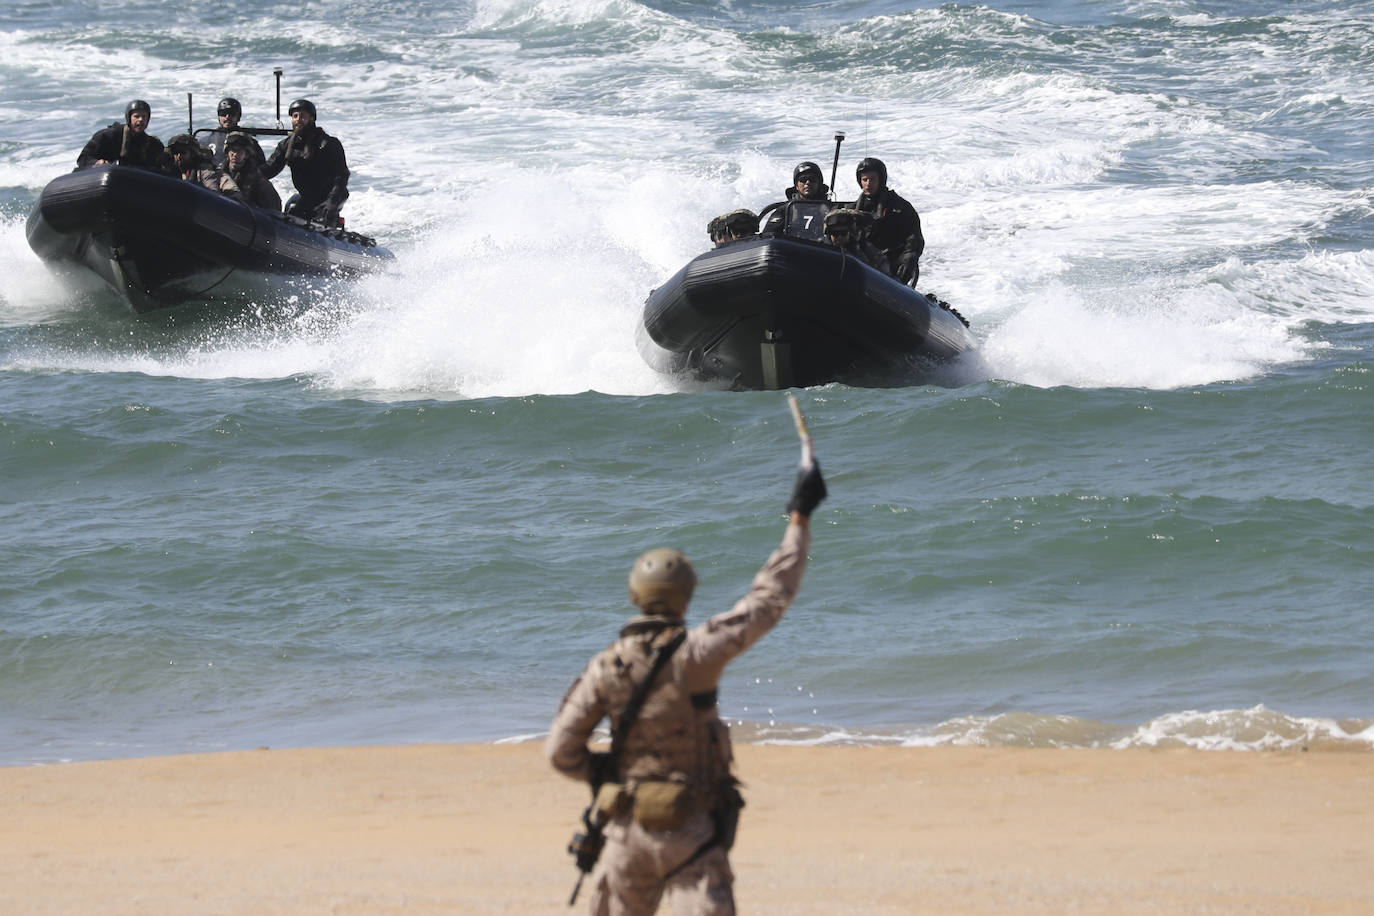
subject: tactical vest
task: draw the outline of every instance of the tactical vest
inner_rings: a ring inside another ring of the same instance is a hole
[[[649,690],[638,718],[626,741],[617,777],[633,794],[636,784],[647,781],[684,782],[691,791],[691,811],[709,811],[717,805],[721,784],[729,779],[732,756],[727,726],[718,717],[715,691],[693,697],[688,695],[684,677],[689,655],[684,648],[676,652]],[[604,699],[613,729],[617,728],[636,686],[648,675],[656,649],[672,640],[683,628],[656,621],[625,627],[619,640],[597,657],[596,674],[598,692]]]

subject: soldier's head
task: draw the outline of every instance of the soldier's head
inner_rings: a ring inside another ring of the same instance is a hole
[[[708,224],[708,234],[717,247],[755,235],[758,231],[758,215],[747,209],[737,209],[712,219]]]
[[[635,561],[629,576],[629,598],[645,615],[684,619],[697,580],[693,567],[685,555],[675,550],[661,548],[646,552]]]
[[[242,108],[240,103],[236,98],[226,97],[219,101],[217,109],[217,118],[222,129],[231,130],[237,127],[242,117]]]
[[[136,132],[142,132],[146,130],[151,117],[151,110],[148,102],[141,99],[134,99],[127,104],[125,112],[126,124]]]
[[[803,199],[816,200],[824,199],[828,188],[824,183],[822,171],[817,163],[809,161],[803,161],[794,168],[793,177],[793,186],[795,190]]]
[[[723,234],[727,241],[743,239],[756,234],[758,230],[758,215],[748,209],[737,209],[730,212],[721,217]]]
[[[317,114],[315,105],[310,100],[301,98],[292,102],[288,109],[293,129],[299,131],[311,126],[316,122]]]
[[[867,214],[857,210],[848,208],[829,210],[824,219],[824,231],[827,239],[835,246],[844,248],[856,243],[862,232]]]
[[[856,169],[856,179],[865,196],[874,197],[878,195],[886,188],[887,178],[887,169],[882,160],[871,157],[867,157],[860,161]]]
[[[251,140],[248,135],[237,131],[228,134],[224,142],[224,148],[226,161],[230,169],[236,171],[252,158]]]
[[[166,148],[180,169],[186,170],[199,160],[201,147],[192,135],[183,133],[172,137],[168,142]]]
[[[718,247],[724,244],[725,240],[723,220],[724,216],[718,216],[711,219],[707,225],[707,231],[709,239]]]

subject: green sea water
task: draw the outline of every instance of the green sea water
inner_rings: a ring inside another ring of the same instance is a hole
[[[632,345],[643,297],[705,246],[707,219],[777,199],[796,159],[830,160],[832,132],[848,131],[834,184],[845,194],[858,157],[879,154],[926,227],[922,277],[969,318],[981,348],[940,386],[875,389],[830,386],[800,392],[832,495],[816,513],[813,558],[799,599],[780,626],[726,672],[721,707],[745,741],[1370,749],[1374,742],[1371,353],[1374,348],[1374,174],[1368,158],[1374,13],[1368,3],[1270,9],[1242,3],[944,5],[505,2],[390,9],[328,2],[291,13],[246,0],[168,17],[158,4],[84,9],[84,24],[37,4],[0,10],[0,764],[264,746],[511,740],[541,734],[569,681],[630,613],[624,582],[633,557],[654,545],[685,549],[702,574],[693,617],[729,608],[780,537],[798,449],[782,394],[719,391],[649,371]],[[271,67],[284,65],[288,96],[312,95],[354,167],[347,219],[397,251],[397,272],[352,286],[305,284],[283,296],[134,317],[109,293],[54,273],[27,249],[23,222],[46,181],[70,168],[79,145],[136,94],[153,102],[155,131],[178,132],[187,90],[201,111],[232,89],[252,119],[271,121]]]

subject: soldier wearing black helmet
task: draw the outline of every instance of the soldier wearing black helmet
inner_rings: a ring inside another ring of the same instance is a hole
[[[725,667],[777,624],[797,593],[808,561],[810,514],[828,494],[818,466],[799,471],[787,506],[789,522],[781,543],[754,578],[750,591],[729,610],[688,631],[685,615],[698,578],[686,556],[674,550],[651,550],[636,561],[629,575],[630,600],[640,611],[620,629],[618,640],[592,660],[564,697],[544,747],[555,770],[592,785],[596,820],[607,841],[593,883],[590,913],[654,914],[666,892],[672,894],[675,912],[722,916],[735,913],[729,858],[742,801],[733,773],[729,729],[718,713],[715,692]],[[586,744],[603,718],[609,718],[613,734],[612,753],[593,753]]]
[[[76,168],[81,169],[103,164],[116,164],[158,171],[165,171],[164,146],[160,140],[146,131],[152,115],[149,103],[141,99],[134,99],[126,106],[124,123],[115,122],[95,133],[79,153]]]
[[[220,100],[217,107],[218,126],[209,132],[204,144],[212,151],[215,167],[226,169],[226,142],[229,134],[238,132],[249,142],[251,152],[259,168],[266,165],[266,157],[256,139],[250,134],[240,132],[239,127],[243,115],[241,103],[236,98],[226,97]]]
[[[880,159],[869,157],[860,161],[856,169],[856,179],[862,191],[853,205],[854,209],[873,215],[874,221],[868,238],[886,257],[898,279],[914,288],[919,280],[919,260],[925,244],[917,211],[910,203],[887,186],[887,168]]]
[[[297,195],[286,205],[287,213],[331,227],[336,226],[341,207],[349,195],[347,185],[350,174],[342,144],[316,125],[316,107],[308,99],[297,99],[288,108],[293,132],[279,143],[262,170],[264,177],[272,179],[288,166]]]
[[[786,203],[794,199],[825,201],[828,197],[830,189],[824,182],[823,174],[819,165],[811,161],[803,161],[794,168],[792,186],[785,191],[786,200],[771,204],[760,213],[760,219],[764,221],[762,231],[766,233],[782,231],[784,224]]]

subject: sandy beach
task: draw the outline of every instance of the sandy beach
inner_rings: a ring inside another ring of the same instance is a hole
[[[1140,913],[1374,913],[1374,759],[1369,754],[997,749],[803,748],[744,746],[736,749],[748,803],[734,855],[739,908],[745,913],[1099,914]],[[0,769],[0,912],[19,914],[209,914],[564,913],[576,872],[564,850],[587,792],[549,771],[537,743],[499,746],[454,745],[253,751]]]

